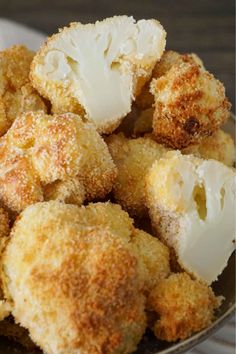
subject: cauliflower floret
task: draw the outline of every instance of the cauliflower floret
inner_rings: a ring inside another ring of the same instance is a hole
[[[119,206],[106,203],[91,204],[85,208],[51,201],[36,204],[25,209],[15,224],[3,258],[4,286],[13,301],[13,308],[12,313],[17,322],[28,329],[31,337],[46,353],[54,354],[85,353],[129,353],[134,351],[146,328],[145,299],[143,294],[144,280],[140,264],[132,245],[129,241],[131,234],[127,237],[123,235],[118,236],[119,230],[125,227],[129,228],[129,219],[127,215]],[[113,220],[113,216],[117,216],[117,220]]]
[[[174,248],[178,261],[183,269],[209,284],[216,280],[226,266],[229,258],[234,249],[235,225],[235,214],[236,192],[235,186],[236,180],[236,174],[234,170],[214,160],[202,160],[191,155],[185,156],[177,151],[169,152],[162,158],[153,164],[147,176],[146,186],[147,196],[147,203],[152,221],[159,235],[167,245]],[[214,252],[210,252],[213,246]]]
[[[118,170],[118,175],[113,185],[113,193],[116,200],[126,210],[132,215],[141,217],[145,215],[147,212],[145,204],[145,176],[155,160],[160,158],[167,150],[165,147],[158,144],[153,140],[147,137],[132,139],[125,138],[123,134],[109,136],[106,140],[110,152]]]
[[[153,70],[151,79],[146,83],[142,89],[140,94],[137,98],[135,104],[141,109],[146,109],[151,107],[154,103],[154,97],[150,90],[150,83],[153,78],[157,79],[167,73],[171,68],[171,67],[177,63],[186,62],[195,63],[203,67],[203,64],[200,58],[194,53],[190,54],[181,54],[174,51],[169,50],[165,51],[161,58],[161,60],[157,62]]]
[[[196,156],[201,157],[205,159],[214,159],[219,161],[230,167],[234,166],[235,156],[235,147],[234,142],[231,136],[222,130],[219,130],[211,136],[205,138],[198,144],[190,145],[189,147],[182,149],[182,154],[192,154]]]
[[[0,136],[4,134],[9,128],[17,116],[24,112],[31,111],[42,110],[47,111],[46,105],[42,99],[31,85],[29,81],[29,77],[30,65],[34,56],[34,52],[29,51],[26,47],[17,45],[0,52]]]
[[[103,198],[111,190],[113,182],[117,175],[117,171],[105,143],[92,124],[83,122],[79,116],[72,114],[67,114],[50,116],[45,114],[41,112],[29,112],[17,118],[5,136],[0,139],[0,201],[13,212],[18,213],[28,205],[40,201],[51,199],[56,199],[81,204],[85,199],[90,200],[97,198]]]
[[[220,306],[221,298],[215,296],[211,288],[203,284],[196,280],[192,280],[186,273],[180,273],[178,274],[172,274],[168,279],[162,279],[151,293],[148,299],[148,309],[151,311],[153,324],[152,328],[157,338],[163,340],[171,342],[180,339],[185,339],[195,333],[205,328],[211,324],[214,318],[214,310]]]
[[[169,71],[158,79],[153,79],[151,85],[151,91],[155,98],[155,109],[153,119],[153,131],[156,141],[164,144],[169,147],[180,149],[194,143],[199,143],[201,139],[214,133],[230,116],[230,104],[225,95],[225,90],[223,84],[198,64],[189,62],[184,62],[173,65]]]
[[[59,113],[66,112],[85,113],[87,118],[94,122],[99,132],[103,133],[112,132],[119,124],[121,120],[131,109],[131,102],[149,78],[156,61],[160,59],[165,47],[165,31],[157,20],[141,20],[136,23],[132,17],[122,16],[116,16],[93,24],[72,23],[69,27],[65,28],[48,40],[35,57],[31,69],[31,77],[34,87],[38,89],[40,93],[51,101],[54,112]]]
[[[144,267],[144,271],[146,283],[146,292],[148,293],[158,284],[160,280],[165,278],[169,276],[170,272],[170,260],[169,251],[167,247],[160,241],[158,239],[143,231],[135,228],[132,239],[132,244],[136,249],[139,257]]]

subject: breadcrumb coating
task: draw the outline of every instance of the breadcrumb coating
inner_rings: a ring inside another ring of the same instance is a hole
[[[174,249],[180,266],[196,278],[210,284],[217,279],[227,265],[228,260],[234,249],[235,231],[234,227],[236,195],[235,187],[236,179],[236,173],[234,169],[230,168],[215,160],[203,160],[191,155],[183,155],[178,151],[170,151],[152,165],[146,177],[146,201],[153,225],[162,241]],[[214,246],[214,251],[209,258],[209,249]]]
[[[56,199],[67,202],[74,202],[80,204],[85,200],[91,200],[95,198],[102,198],[110,191],[117,172],[107,147],[103,140],[90,123],[84,123],[78,115],[68,114],[49,116],[42,112],[29,112],[17,118],[5,136],[0,139],[0,201],[13,212],[18,213],[30,204],[49,199]]]
[[[131,110],[132,102],[150,76],[156,61],[159,60],[164,50],[166,33],[160,23],[155,20],[141,20],[136,22],[133,17],[121,16],[116,16],[91,24],[72,23],[51,37],[35,56],[31,68],[31,79],[34,87],[45,97],[51,101],[53,112],[58,113],[72,112],[85,115],[87,119],[93,122],[100,133],[110,133],[117,128],[121,121]]]
[[[151,293],[148,300],[148,304],[149,310],[156,314],[157,320],[154,322],[153,329],[155,336],[159,339],[171,342],[188,338],[193,334],[204,329],[211,324],[214,318],[214,310],[220,306],[221,302],[221,297],[216,297],[211,288],[195,280],[193,280],[185,273],[179,273],[177,274],[172,274],[168,279],[162,279]]]
[[[68,205],[53,201],[36,204],[25,209],[17,221],[11,234],[11,238],[4,255],[3,264],[5,274],[4,285],[9,292],[14,304],[12,312],[17,322],[28,329],[32,339],[46,354],[103,353],[129,353],[134,351],[146,328],[145,299],[143,294],[144,280],[141,267],[135,252],[127,237],[122,234],[121,230],[125,227],[129,229],[129,216],[116,205],[99,203],[80,208],[74,205]]]
[[[34,56],[34,52],[30,51],[25,47],[20,45],[16,45],[0,52],[0,136],[4,134],[9,129],[16,117],[25,112],[32,111],[42,110],[46,112],[47,108],[43,100],[31,85],[29,79],[30,66]]]
[[[185,63],[176,64],[164,75],[157,79],[153,79],[151,86],[151,90],[155,98],[155,110],[153,118],[153,133],[157,142],[162,143],[169,147],[180,149],[194,143],[199,143],[202,138],[209,136],[219,129],[224,122],[229,118],[231,105],[225,95],[225,90],[223,84],[214,78],[214,76],[198,65],[190,62],[183,62]]]
[[[144,273],[146,272],[145,278],[146,280],[146,293],[148,293],[158,285],[160,280],[165,278],[170,275],[170,260],[169,249],[160,241],[158,239],[143,231],[136,228],[134,232],[134,236],[132,239],[132,243],[137,249],[138,255],[144,266]]]
[[[155,141],[148,137],[143,137],[135,139],[127,139],[122,133],[109,136],[106,140],[110,152],[118,170],[118,175],[113,185],[113,194],[117,202],[132,215],[141,217],[146,215],[147,210],[145,204],[145,177],[149,169],[152,165],[154,161],[158,159],[167,151],[165,147],[156,143]]]
[[[167,73],[171,68],[171,67],[177,63],[182,63],[186,62],[195,63],[203,68],[203,64],[200,58],[194,53],[190,54],[181,54],[177,52],[170,50],[165,51],[160,60],[156,64],[153,70],[151,78],[144,86],[140,94],[136,100],[136,104],[141,110],[146,109],[151,107],[154,103],[154,97],[150,90],[150,84],[153,78],[155,79],[159,78]]]
[[[202,139],[200,143],[198,144],[191,145],[186,148],[182,149],[182,154],[192,154],[199,157],[206,159],[214,159],[219,161],[230,167],[234,166],[235,158],[235,145],[233,140],[231,136],[222,130],[217,130],[212,136]]]
[[[221,162],[230,167],[234,166],[235,158],[235,146],[234,141],[231,136],[227,133],[220,129],[211,135],[211,136],[201,139],[199,143],[189,145],[188,147],[182,149],[181,152],[186,155],[192,154],[195,156],[200,157],[206,159],[213,159]],[[134,124],[134,134],[136,137],[145,135],[146,134],[155,141],[155,138],[152,133],[152,127],[153,115],[154,111],[152,107],[141,112]]]

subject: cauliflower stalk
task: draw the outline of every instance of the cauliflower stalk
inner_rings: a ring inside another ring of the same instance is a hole
[[[235,230],[235,208],[236,196],[235,192],[236,174],[233,170],[214,160],[202,160],[191,155],[185,157],[179,152],[168,152],[163,158],[154,163],[147,177],[147,196],[150,213],[153,222],[161,236],[169,246],[174,248],[181,266],[190,273],[209,284],[216,280],[226,266],[229,258],[234,249],[233,241]]]
[[[88,24],[72,23],[69,27],[62,30],[51,38],[35,57],[32,65],[31,74],[33,84],[43,95],[51,100],[54,112],[60,112],[71,111],[77,113],[83,109],[86,113],[87,118],[93,121],[100,132],[110,132],[119,125],[121,120],[131,109],[132,100],[150,76],[155,63],[159,60],[164,50],[166,32],[157,20],[141,20],[136,23],[132,17],[122,16],[116,16],[94,24]]]

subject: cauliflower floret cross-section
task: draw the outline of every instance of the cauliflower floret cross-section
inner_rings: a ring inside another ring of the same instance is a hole
[[[236,175],[235,171],[214,160],[202,160],[191,155],[185,156],[178,152],[169,152],[152,166],[147,177],[147,201],[152,221],[162,240],[175,250],[180,265],[191,274],[209,284],[216,280],[226,266],[229,258],[234,249],[236,190]]]
[[[46,44],[37,54],[33,62],[31,70],[31,77],[34,87],[38,89],[40,93],[51,101],[54,112],[59,113],[65,112],[84,113],[88,119],[94,122],[99,132],[111,132],[118,126],[121,120],[131,109],[132,100],[140,92],[141,88],[150,77],[153,68],[163,53],[165,46],[165,31],[157,20],[141,20],[137,22],[131,17],[123,16],[117,16],[92,24],[72,23],[69,27],[65,28],[48,40]]]

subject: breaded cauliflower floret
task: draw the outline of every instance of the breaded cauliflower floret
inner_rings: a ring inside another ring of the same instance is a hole
[[[230,167],[234,166],[235,156],[235,147],[234,142],[231,136],[222,130],[219,130],[212,135],[212,136],[202,139],[199,144],[195,144],[183,149],[182,152],[184,154],[190,154],[207,159],[214,159],[219,161]]]
[[[48,354],[94,353],[130,353],[134,351],[146,328],[145,298],[142,292],[144,281],[141,267],[128,237],[118,236],[119,231],[128,216],[119,206],[108,204],[92,204],[86,207],[80,207],[51,201],[36,204],[25,209],[17,221],[11,234],[11,238],[6,249],[3,260],[4,278],[4,285],[14,304],[12,312],[17,322],[28,329],[32,339]],[[112,219],[117,215],[117,220]]]
[[[9,128],[17,116],[24,112],[31,111],[43,110],[46,112],[47,109],[43,100],[31,85],[29,79],[30,65],[34,56],[34,52],[28,50],[26,47],[17,45],[0,52],[0,136],[4,134]]]
[[[153,224],[162,240],[170,247],[174,248],[179,263],[186,271],[209,284],[216,280],[226,266],[229,258],[234,249],[235,227],[236,177],[235,170],[227,167],[218,161],[210,160],[203,160],[190,155],[186,156],[177,151],[169,152],[162,158],[154,163],[149,171],[146,181],[147,203]],[[208,252],[213,248],[214,252]]]
[[[155,160],[158,159],[167,151],[166,148],[158,144],[153,140],[147,137],[132,139],[127,139],[121,134],[109,136],[106,140],[110,152],[118,170],[118,175],[113,186],[113,193],[116,200],[126,210],[132,215],[141,217],[145,215],[147,211],[145,204],[145,176]]]
[[[154,103],[154,97],[150,90],[150,85],[152,78],[156,79],[166,74],[171,68],[171,67],[177,63],[181,63],[186,62],[195,63],[203,67],[203,64],[200,58],[194,53],[190,54],[181,54],[174,51],[169,50],[165,51],[160,60],[156,64],[153,70],[151,80],[144,85],[140,94],[136,100],[136,105],[141,109],[146,109],[151,107]]]
[[[77,113],[84,113],[89,120],[93,121],[100,133],[111,133],[119,124],[124,116],[131,111],[132,101],[139,92],[146,81],[150,78],[152,70],[157,60],[159,60],[164,50],[166,33],[158,21],[154,20],[141,20],[137,22],[131,17],[123,16],[115,16],[93,24],[72,23],[69,27],[64,28],[57,34],[51,37],[34,58],[31,70],[31,77],[34,87],[45,97],[51,101],[54,113],[72,112]]]
[[[187,147],[182,149],[181,152],[186,155],[192,154],[198,157],[206,159],[214,159],[219,161],[230,167],[234,166],[235,158],[235,145],[233,140],[231,136],[222,130],[220,129],[211,135],[211,136],[203,138],[199,143],[190,145]],[[153,108],[149,108],[141,112],[134,125],[134,136],[141,136],[145,134],[149,134],[148,136],[154,140],[156,138],[151,134],[152,132]]]
[[[133,239],[132,237],[132,244],[136,249],[139,256],[144,266],[144,271],[146,282],[146,292],[148,293],[158,284],[160,280],[165,278],[169,276],[170,272],[170,266],[169,251],[167,247],[160,241],[158,239],[143,231],[135,228]]]
[[[201,139],[212,134],[219,129],[222,124],[229,118],[231,106],[225,95],[225,90],[223,84],[203,68],[195,63],[185,62],[184,63],[176,64],[164,75],[157,79],[153,79],[151,86],[151,91],[155,97],[155,110],[153,118],[153,132],[157,142],[162,143],[169,147],[180,149],[194,143],[199,143]]]
[[[105,143],[92,124],[83,122],[79,116],[72,114],[67,114],[50,116],[40,112],[30,112],[17,118],[5,136],[0,139],[0,201],[8,208],[14,212],[18,213],[28,205],[40,201],[51,199],[56,199],[67,202],[81,204],[85,200],[92,200],[96,198],[103,198],[111,190],[117,171]]]
[[[185,273],[180,273],[176,274],[172,274],[168,279],[162,279],[151,293],[148,300],[148,308],[155,314],[157,318],[152,327],[157,338],[163,340],[170,342],[180,339],[185,339],[189,337],[193,334],[205,328],[211,324],[214,318],[214,310],[220,306],[221,298],[215,296],[211,288],[195,280],[193,280]]]

